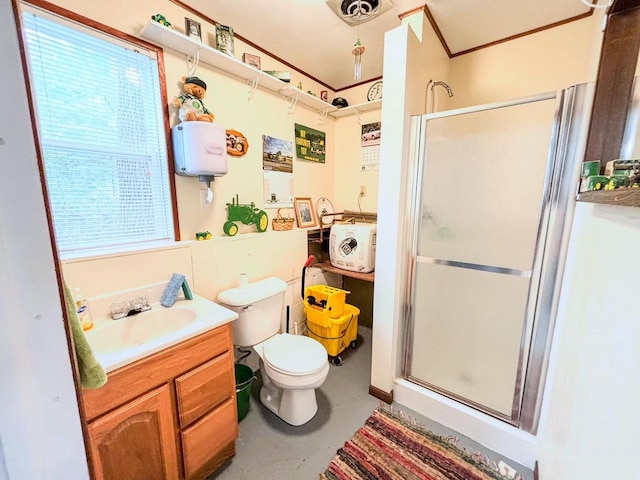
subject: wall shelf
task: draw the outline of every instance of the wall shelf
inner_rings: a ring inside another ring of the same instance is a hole
[[[313,265],[319,268],[323,271],[335,273],[340,275],[357,279],[370,282],[375,282],[375,272],[367,273],[363,273],[345,270],[332,266],[329,260],[327,261]]]
[[[279,93],[288,98],[293,99],[297,96],[297,103],[305,105],[320,111],[334,112],[337,108],[337,107],[297,88],[292,86],[287,86],[279,91]]]
[[[351,106],[338,109],[329,113],[332,116],[336,118],[357,114],[357,112],[363,112],[377,109],[381,108],[382,102],[382,98],[377,100],[371,101]]]
[[[579,193],[577,199],[578,201],[614,205],[629,206],[640,207],[640,188],[617,188],[619,189],[609,190],[590,191]]]
[[[191,56],[199,55],[199,62],[205,63],[235,76],[243,79],[249,83],[280,94],[288,99],[292,108],[298,103],[312,108],[320,112],[328,113],[338,109],[335,106],[288,84],[264,72],[234,58],[210,46],[192,39],[183,34],[154,21],[149,21],[140,32],[141,37],[163,47]]]

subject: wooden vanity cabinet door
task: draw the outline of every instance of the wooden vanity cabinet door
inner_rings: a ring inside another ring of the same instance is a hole
[[[96,480],[122,480],[126,479],[147,480],[171,480],[179,478],[171,392],[167,384],[144,395],[92,422],[88,426],[90,448]]]

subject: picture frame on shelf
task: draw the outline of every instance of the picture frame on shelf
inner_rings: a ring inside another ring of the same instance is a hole
[[[261,69],[261,61],[259,56],[251,54],[245,53],[243,53],[242,60],[245,63],[259,70]]]
[[[201,23],[197,22],[192,19],[185,17],[185,34],[190,38],[199,42],[202,42],[202,38]]]
[[[216,23],[215,27],[216,29],[216,49],[234,58],[234,32],[232,27],[227,26]]]
[[[313,227],[317,226],[316,217],[311,199],[310,197],[294,197],[294,207],[297,223],[299,228],[304,228]]]

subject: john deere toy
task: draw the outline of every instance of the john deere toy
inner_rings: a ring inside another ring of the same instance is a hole
[[[172,29],[174,29],[172,25],[163,15],[158,13],[159,14],[152,15],[151,18],[152,20]]]
[[[255,207],[255,203],[253,202],[249,204],[239,204],[238,196],[237,194],[235,199],[232,199],[232,203],[227,203],[228,213],[228,217],[223,227],[224,233],[229,236],[235,236],[238,231],[238,226],[233,222],[239,221],[246,225],[255,224],[258,232],[262,232],[266,231],[268,224],[268,217],[266,212]]]

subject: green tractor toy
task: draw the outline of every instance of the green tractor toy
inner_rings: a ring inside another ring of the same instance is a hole
[[[247,204],[239,204],[238,196],[237,194],[235,199],[232,199],[232,203],[227,203],[228,211],[228,217],[223,227],[224,233],[229,236],[235,236],[238,231],[238,226],[233,222],[239,221],[246,225],[255,224],[258,232],[265,232],[268,226],[268,216],[266,212],[255,207],[255,203]]]

